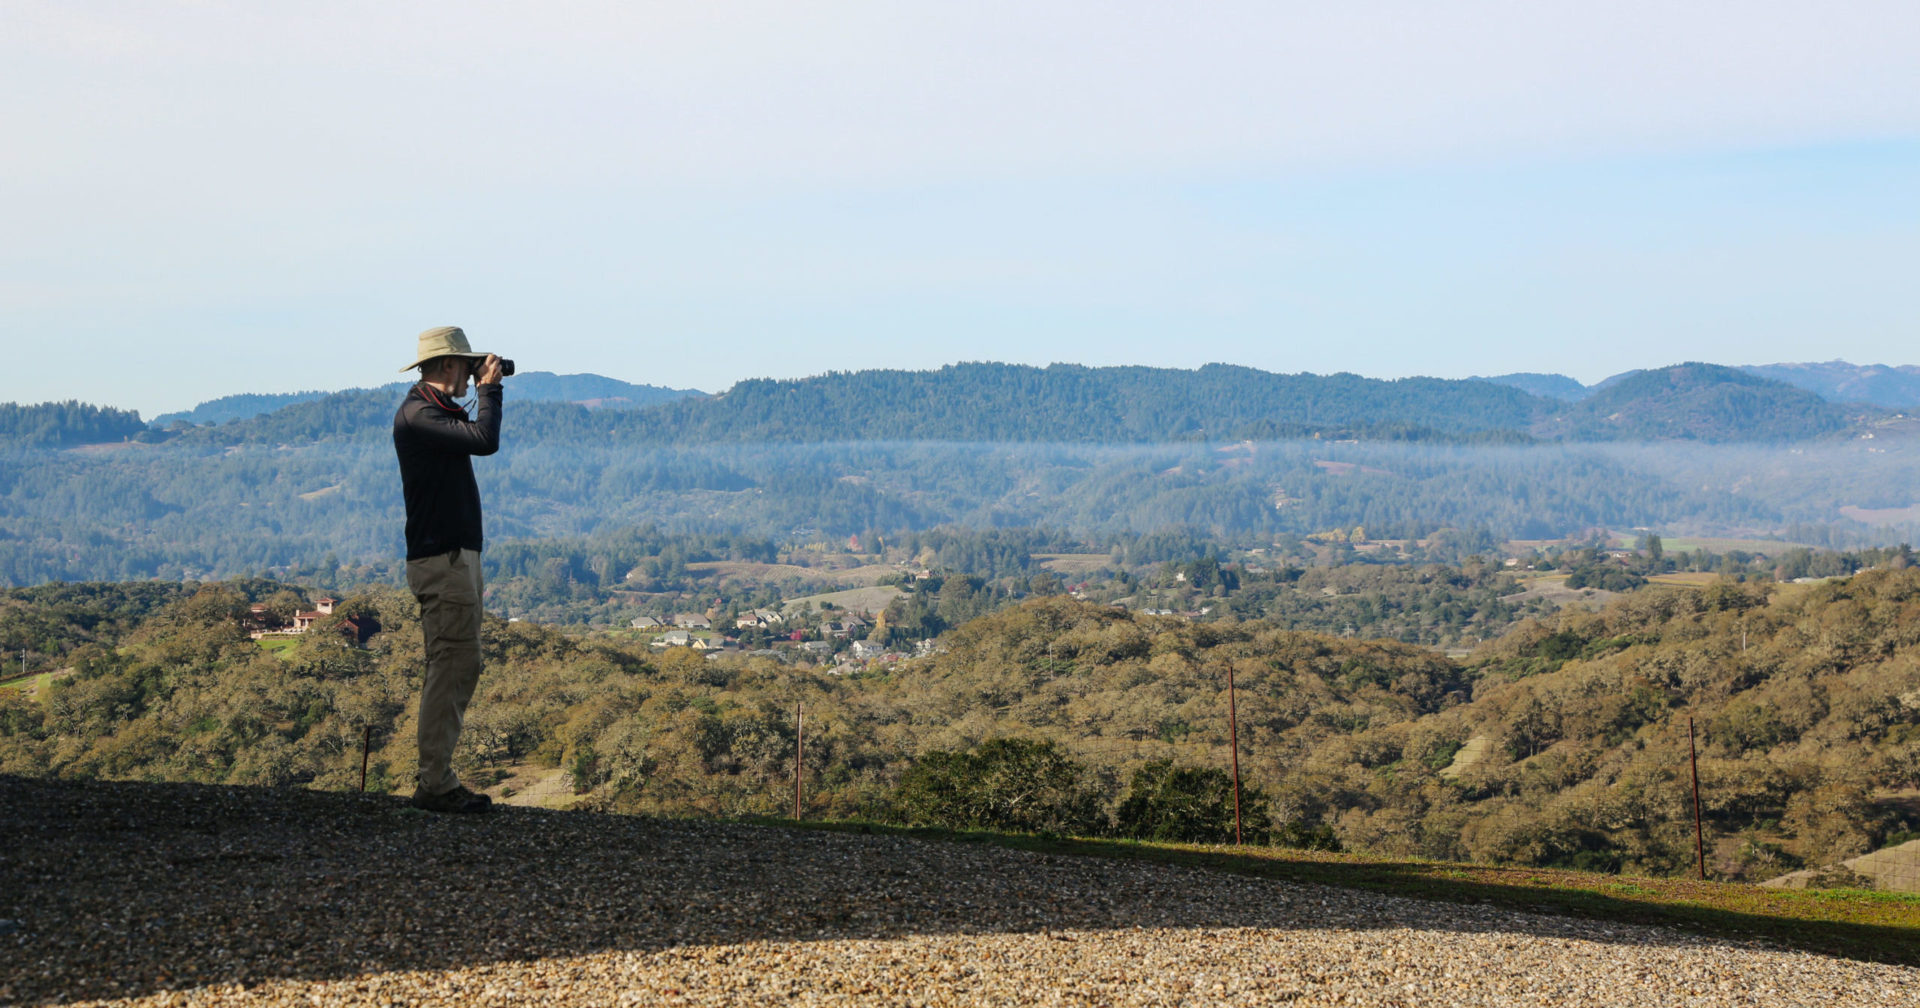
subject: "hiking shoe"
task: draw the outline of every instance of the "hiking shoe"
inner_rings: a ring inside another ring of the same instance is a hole
[[[426,794],[417,790],[412,797],[412,806],[428,811],[452,813],[485,813],[490,811],[492,802],[489,796],[476,793],[463,786],[457,786],[452,790],[439,794]]]

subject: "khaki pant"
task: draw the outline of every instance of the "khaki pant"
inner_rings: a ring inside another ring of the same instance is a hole
[[[420,604],[427,670],[419,704],[417,789],[426,794],[442,794],[460,785],[450,763],[463,726],[464,715],[482,669],[481,634],[483,578],[480,552],[461,548],[447,554],[407,561],[407,583]]]

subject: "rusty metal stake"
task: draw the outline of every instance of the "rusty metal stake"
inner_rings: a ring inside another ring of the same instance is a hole
[[[1703,881],[1707,879],[1704,857],[1703,834],[1695,737],[1694,719],[1689,716],[1689,744],[1692,773],[1693,807],[1696,830],[1696,851],[1699,878]]]
[[[1233,790],[1235,826],[1235,846],[1242,845],[1241,794],[1240,772],[1238,761],[1237,732],[1237,711],[1235,697],[1234,678],[1232,664],[1227,665],[1230,713],[1230,745],[1232,753]]]
[[[804,703],[796,703],[796,757],[794,817],[796,821],[803,819],[802,810],[803,791],[802,786],[802,773],[804,754]]]
[[[363,756],[360,780],[360,792],[365,793],[368,768],[368,762],[370,750],[371,724],[364,725],[363,740]]]

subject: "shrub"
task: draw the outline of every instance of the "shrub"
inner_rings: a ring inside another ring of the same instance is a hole
[[[1343,848],[1333,827],[1324,823],[1310,823],[1304,820],[1286,822],[1273,835],[1270,841],[1278,845],[1299,849],[1337,852]]]
[[[1099,824],[1097,796],[1079,787],[1083,768],[1054,743],[1014,739],[993,739],[968,752],[937,751],[926,754],[904,774],[894,796],[894,816],[905,823],[954,829],[977,828],[1033,832],[1087,832]]]
[[[1234,836],[1234,800],[1231,777],[1219,768],[1176,767],[1171,760],[1156,760],[1135,771],[1116,814],[1115,830],[1123,835],[1152,840],[1218,843],[1231,842]],[[1241,800],[1242,838],[1250,842],[1267,843],[1271,835],[1265,795],[1255,788],[1242,787]]]

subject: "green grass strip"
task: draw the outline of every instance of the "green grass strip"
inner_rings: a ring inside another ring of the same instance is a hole
[[[1761,941],[1796,950],[1862,961],[1920,967],[1920,894],[1840,889],[1799,890],[1764,888],[1750,884],[1603,874],[1557,869],[1490,866],[1272,848],[1232,847],[913,828],[861,823],[754,818],[749,821],[767,825],[844,832],[882,833],[953,842],[977,842],[1045,854],[1099,857],[1195,867],[1260,878],[1326,885],[1416,898],[1672,928],[1733,941]]]

